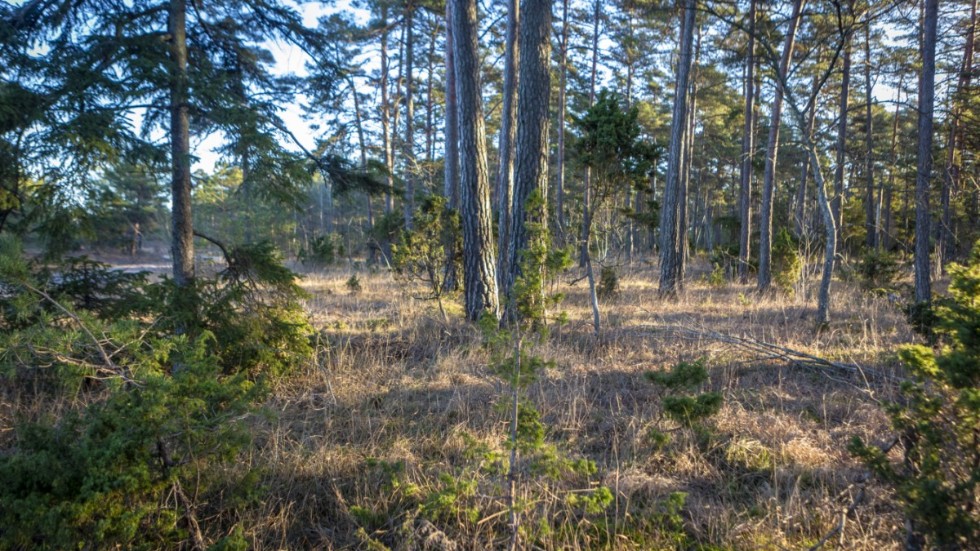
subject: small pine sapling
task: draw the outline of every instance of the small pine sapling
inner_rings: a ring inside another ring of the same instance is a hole
[[[447,269],[447,263],[458,265],[461,259],[459,254],[462,250],[462,238],[461,221],[458,213],[447,206],[446,199],[440,196],[427,196],[413,217],[413,228],[402,232],[399,243],[391,245],[393,266],[398,276],[409,282],[420,283],[425,287],[426,294],[415,295],[415,299],[436,301],[444,320],[449,320],[443,303],[451,287],[446,284],[447,275],[460,271]],[[456,254],[447,255],[450,251]]]
[[[548,309],[557,305],[562,296],[546,293],[546,283],[571,264],[571,251],[567,249],[552,250],[546,226],[539,222],[530,222],[529,227],[529,245],[520,258],[520,274],[514,284],[508,310],[516,313],[507,328],[501,329],[493,316],[485,316],[481,320],[485,343],[491,354],[492,371],[508,385],[507,399],[502,404],[510,420],[509,436],[505,445],[510,454],[507,472],[507,508],[509,512],[511,533],[510,549],[517,549],[522,538],[529,539],[532,530],[542,537],[551,530],[545,518],[537,522],[523,522],[522,517],[533,515],[532,506],[536,500],[518,497],[530,490],[529,479],[558,480],[565,476],[575,476],[587,479],[598,472],[594,462],[586,460],[571,460],[546,440],[546,427],[537,408],[526,396],[526,389],[537,380],[541,373],[554,364],[533,353],[535,347],[544,341],[548,332]],[[612,502],[611,492],[601,486],[568,499],[568,504],[590,514],[603,509]],[[536,191],[529,199],[529,210],[543,208],[543,200]]]
[[[904,453],[903,461],[896,461],[878,447],[854,438],[849,449],[864,461],[874,473],[894,488],[905,509],[908,531],[906,541],[914,546],[941,549],[966,549],[980,541],[980,508],[977,501],[980,490],[980,242],[974,248],[968,266],[950,265],[951,278],[948,299],[938,303],[933,310],[935,335],[939,341],[937,348],[915,345],[905,346],[899,355],[911,371],[912,379],[902,384],[903,400],[890,406],[888,412]]]

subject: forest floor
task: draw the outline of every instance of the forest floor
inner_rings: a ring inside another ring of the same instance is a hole
[[[823,548],[896,549],[901,544],[902,518],[888,494],[846,450],[853,436],[884,446],[891,434],[882,403],[895,398],[904,371],[897,359],[898,345],[916,341],[897,303],[860,291],[856,283],[834,282],[832,324],[818,333],[814,320],[816,281],[795,295],[758,296],[751,285],[708,285],[706,278],[693,276],[678,300],[658,299],[655,269],[639,264],[621,269],[619,294],[601,304],[603,329],[598,337],[593,336],[585,280],[558,282],[569,323],[555,328],[536,351],[554,364],[527,391],[527,399],[540,411],[547,438],[561,456],[594,460],[598,471],[591,475],[559,476],[526,472],[517,483],[524,549],[807,549],[841,526]],[[450,303],[447,323],[434,303],[413,299],[414,286],[383,273],[336,268],[304,274],[303,284],[319,342],[316,365],[279,383],[267,407],[275,414],[255,421],[256,448],[250,466],[260,468],[267,497],[242,520],[257,548],[474,549],[506,547],[509,532],[506,475],[495,467],[507,454],[509,388],[493,371],[478,328],[464,321],[458,304]],[[676,424],[662,416],[662,392],[643,374],[702,358],[710,376],[703,389],[720,392],[725,400],[720,412],[695,431]],[[609,488],[615,499],[603,510],[585,510],[573,496],[593,495],[599,484]],[[833,367],[799,359],[797,352],[861,368]],[[356,274],[361,290],[352,292],[346,282]],[[760,341],[793,351],[758,347]]]

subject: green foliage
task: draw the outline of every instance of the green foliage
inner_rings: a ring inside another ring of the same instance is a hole
[[[511,292],[508,309],[516,333],[528,332],[542,339],[547,333],[546,323],[549,309],[558,305],[564,297],[560,293],[547,292],[548,282],[552,283],[551,288],[554,289],[554,282],[558,275],[572,265],[573,261],[572,247],[559,248],[553,246],[550,234],[539,216],[531,216],[527,225],[528,237],[528,247],[520,253],[519,259],[520,269]],[[545,204],[541,193],[537,190],[528,197],[527,209],[529,213],[543,213]]]
[[[705,283],[709,286],[715,288],[723,287],[727,282],[725,270],[720,263],[714,263],[712,270],[705,278]]]
[[[283,266],[281,256],[271,243],[264,242],[235,248],[229,254],[229,263],[216,280],[197,280],[200,311],[198,330],[214,333],[217,353],[226,372],[246,371],[253,376],[263,372],[281,375],[313,354],[309,338],[313,333],[301,301],[307,296],[297,283],[297,275]],[[179,298],[172,294],[171,304],[179,304]],[[171,293],[181,293],[181,290],[171,288]]]
[[[352,274],[350,278],[345,282],[345,286],[347,287],[348,291],[351,295],[357,295],[363,290],[359,279],[356,274]]]
[[[229,265],[215,279],[197,278],[192,287],[178,288],[169,280],[149,284],[143,274],[127,274],[84,259],[70,259],[63,269],[43,270],[24,261],[17,244],[4,240],[0,273],[10,290],[0,297],[0,326],[17,330],[5,334],[11,352],[5,358],[34,358],[42,351],[50,351],[49,358],[68,355],[86,362],[95,361],[95,348],[79,330],[79,323],[92,327],[92,334],[125,332],[128,338],[164,338],[180,326],[191,339],[211,333],[207,343],[226,372],[281,373],[311,354],[309,336],[312,332],[300,302],[306,295],[296,283],[296,276],[282,265],[277,252],[267,243],[233,249],[229,254]],[[48,332],[61,333],[67,338],[40,346],[38,342],[51,340]]]
[[[424,199],[413,219],[413,229],[402,232],[398,243],[392,245],[392,263],[398,276],[409,282],[418,282],[423,284],[428,294],[418,298],[441,301],[446,292],[445,279],[447,261],[459,264],[461,260],[462,244],[461,220],[458,213],[449,207],[444,197],[431,195]],[[447,257],[448,251],[453,253],[451,258]]]
[[[546,227],[532,217],[529,227],[529,247],[521,253],[519,275],[512,290],[510,309],[517,311],[506,328],[500,328],[494,316],[484,315],[479,322],[491,357],[490,368],[509,387],[497,406],[509,416],[510,430],[503,447],[511,452],[506,474],[521,487],[521,498],[514,494],[509,495],[507,505],[520,519],[513,537],[530,541],[549,538],[552,530],[547,518],[535,519],[534,503],[538,492],[548,496],[550,484],[577,479],[587,481],[598,472],[595,463],[584,459],[573,459],[546,440],[548,429],[537,408],[526,396],[528,387],[538,380],[543,371],[555,365],[534,352],[547,335],[547,309],[560,301],[562,297],[546,293],[546,282],[572,263],[571,249],[552,250]],[[605,487],[590,487],[588,493],[572,493],[567,503],[591,516],[601,514],[613,501],[612,493]],[[529,198],[528,212],[541,212],[545,204],[537,192]],[[498,458],[491,465],[502,464]],[[516,491],[511,485],[509,492]]]
[[[774,236],[772,244],[772,274],[774,282],[779,289],[787,293],[792,293],[795,286],[800,277],[803,264],[799,251],[798,243],[786,228],[781,228]]]
[[[601,514],[604,511],[613,503],[614,497],[611,491],[607,487],[601,486],[595,490],[585,493],[570,494],[568,498],[568,503],[574,507],[580,507],[584,510],[586,514],[595,515]]]
[[[259,388],[242,376],[220,377],[218,359],[209,351],[211,338],[206,335],[192,343],[185,337],[163,340],[153,339],[131,359],[130,368],[138,383],[118,387],[107,399],[55,420],[18,425],[15,452],[0,455],[0,519],[0,547],[50,549],[166,546],[179,544],[187,537],[180,526],[188,505],[164,498],[174,492],[208,495],[211,490],[199,482],[201,472],[232,460],[248,439],[239,418],[261,394]],[[185,367],[179,372],[168,376],[169,367],[176,361]]]
[[[645,373],[646,378],[670,393],[662,397],[663,412],[670,419],[686,427],[698,427],[705,420],[718,413],[723,403],[722,394],[715,392],[691,394],[708,380],[708,374],[703,360],[699,359],[693,363],[681,362],[675,365],[667,372],[649,371]]]
[[[862,255],[860,264],[858,269],[864,289],[877,292],[887,292],[892,289],[894,283],[900,272],[901,267],[895,254],[881,250],[869,250]]]
[[[301,249],[298,255],[300,261],[304,264],[327,265],[335,263],[339,257],[344,255],[344,248],[340,240],[336,234],[327,234],[313,237],[309,242],[308,248]]]
[[[165,179],[156,167],[141,163],[119,163],[107,169],[100,180],[91,188],[87,190],[84,215],[80,222],[86,237],[90,237],[97,246],[110,245],[115,248],[135,253],[139,251],[139,242],[134,242],[134,232],[138,229],[140,236],[147,236],[164,229],[166,219],[166,192]]]
[[[968,266],[950,265],[951,281],[948,300],[933,309],[936,334],[944,344],[936,350],[919,345],[911,345],[901,349],[900,356],[912,373],[912,380],[903,384],[904,401],[890,406],[888,414],[905,450],[904,463],[896,464],[880,449],[856,439],[851,444],[851,451],[862,458],[876,474],[893,486],[904,505],[908,516],[932,547],[939,549],[962,549],[980,540],[980,512],[975,504],[980,487],[980,441],[977,437],[977,429],[980,425],[980,243],[974,249]]]
[[[57,272],[46,274],[51,294],[68,301],[75,307],[89,311],[103,319],[109,320],[118,319],[139,313],[147,313],[152,308],[145,299],[143,292],[148,283],[147,272],[130,273],[111,269],[109,265],[83,257],[68,257],[57,268]]]
[[[229,266],[214,280],[199,278],[191,288],[178,289],[170,282],[148,283],[144,276],[129,276],[80,258],[47,271],[25,260],[19,243],[5,236],[0,243],[0,384],[18,385],[41,398],[71,405],[58,415],[18,421],[9,446],[0,455],[0,548],[174,548],[186,545],[192,518],[199,514],[234,515],[234,510],[257,500],[256,478],[247,474],[240,480],[228,476],[228,465],[249,441],[244,421],[265,392],[259,374],[284,372],[309,353],[308,326],[298,301],[303,296],[292,273],[283,267],[274,248],[264,243],[229,251]],[[206,534],[222,548],[239,549],[249,546],[240,529]],[[172,336],[179,324],[185,332]]]
[[[603,89],[590,109],[580,118],[575,121],[582,135],[572,144],[579,164],[593,168],[595,184],[592,191],[596,207],[606,197],[620,187],[633,184],[641,185],[654,169],[659,150],[641,139],[641,130],[638,120],[638,111],[636,107],[624,111],[620,105],[620,99],[609,90]]]
[[[618,275],[614,267],[610,266],[603,266],[600,271],[600,280],[596,290],[599,298],[608,299],[616,297],[619,292],[619,280]]]

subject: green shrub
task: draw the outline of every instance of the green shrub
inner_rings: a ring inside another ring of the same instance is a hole
[[[774,282],[779,289],[787,293],[792,293],[800,277],[803,265],[798,245],[787,229],[783,228],[776,233],[772,243],[772,273]]]
[[[886,251],[876,250],[864,252],[858,270],[861,277],[862,287],[868,290],[880,290],[886,292],[891,290],[900,271],[901,267],[896,256]]]
[[[142,279],[128,279],[97,264],[83,263],[84,279],[50,277],[25,259],[18,243],[0,238],[0,384],[15,384],[41,399],[70,404],[63,414],[17,423],[8,446],[0,452],[0,548],[31,549],[176,548],[191,546],[190,539],[204,538],[228,549],[248,546],[240,529],[229,532],[217,526],[221,521],[197,524],[197,514],[231,520],[244,495],[254,495],[254,490],[237,490],[256,481],[248,474],[240,481],[228,476],[228,465],[248,441],[243,421],[263,394],[262,374],[284,372],[301,360],[310,347],[295,274],[283,268],[273,247],[263,244],[234,249],[228,253],[229,266],[216,279],[198,278],[192,287],[177,288],[170,280],[151,284]],[[89,297],[81,281],[93,281],[98,290]],[[70,274],[77,262],[53,273]],[[34,385],[21,385],[30,376]]]
[[[209,337],[203,336],[193,343],[184,337],[151,341],[130,365],[137,384],[119,385],[105,401],[95,403],[59,419],[17,426],[16,447],[0,457],[0,547],[38,549],[176,547],[189,538],[184,526],[198,504],[221,496],[211,494],[205,477],[199,476],[219,464],[230,461],[248,439],[239,418],[259,396],[259,389],[242,376],[221,377],[216,357],[208,351]],[[178,374],[168,375],[169,367],[176,360],[185,366]]]
[[[937,350],[914,344],[903,348],[899,354],[911,371],[912,379],[902,385],[904,400],[888,407],[892,425],[899,434],[905,457],[902,463],[895,463],[880,449],[855,438],[850,449],[865,461],[876,474],[894,487],[914,530],[913,537],[924,537],[933,549],[964,549],[980,540],[980,510],[977,506],[977,497],[980,490],[980,440],[977,435],[980,424],[980,243],[974,249],[968,266],[952,265],[949,299],[930,309],[937,337],[943,344]]]
[[[600,272],[600,280],[596,290],[597,294],[599,298],[608,299],[613,298],[619,294],[619,280],[618,275],[614,267],[610,266],[603,266]]]
[[[717,413],[723,404],[722,396],[716,392],[690,394],[707,381],[708,375],[703,360],[698,360],[692,363],[684,362],[677,363],[669,372],[660,372],[650,371],[645,374],[646,378],[671,393],[664,396],[662,400],[663,412],[669,418],[685,426],[694,426]]]
[[[327,234],[316,236],[310,240],[308,248],[301,249],[298,255],[300,260],[304,264],[327,265],[332,264],[345,255],[345,249],[339,237],[335,234]]]
[[[346,281],[345,286],[347,287],[349,294],[353,295],[357,295],[362,291],[362,287],[359,279],[356,274],[352,274],[350,278]]]
[[[447,292],[446,277],[451,272],[460,274],[459,266],[461,262],[462,244],[461,220],[458,213],[449,207],[445,198],[431,194],[423,201],[415,215],[413,228],[402,232],[399,242],[391,246],[392,256],[392,263],[398,277],[410,283],[420,283],[426,288],[426,293],[415,297],[424,300],[436,300],[441,312],[446,316],[443,300]],[[455,264],[456,270],[447,270],[449,263]]]

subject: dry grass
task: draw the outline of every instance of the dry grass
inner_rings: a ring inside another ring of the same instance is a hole
[[[895,304],[836,284],[833,324],[818,334],[810,317],[815,306],[803,299],[757,296],[749,285],[712,288],[693,280],[678,300],[657,299],[655,272],[647,266],[622,275],[620,296],[602,305],[604,329],[598,340],[592,336],[585,283],[559,285],[571,323],[555,331],[539,352],[557,363],[528,392],[549,429],[548,440],[569,456],[595,460],[599,471],[590,481],[579,477],[558,481],[530,478],[521,483],[523,495],[533,500],[528,529],[545,520],[553,532],[538,538],[534,547],[553,549],[665,549],[700,544],[721,549],[795,549],[813,544],[836,524],[858,489],[853,485],[863,471],[844,449],[855,434],[877,442],[887,434],[887,421],[876,401],[893,397],[897,345],[914,340]],[[248,462],[263,472],[264,502],[239,519],[258,549],[301,548],[424,549],[423,541],[443,534],[465,550],[502,546],[508,536],[502,476],[481,469],[473,451],[502,452],[507,430],[506,416],[495,407],[506,387],[490,373],[478,330],[460,320],[458,305],[451,323],[444,323],[434,304],[414,301],[405,285],[385,273],[358,272],[363,291],[352,295],[344,285],[352,272],[340,269],[306,275],[310,312],[320,333],[318,364],[281,383],[267,407],[274,414],[255,423],[257,446]],[[705,357],[711,376],[709,387],[724,393],[725,405],[705,435],[679,430],[660,416],[660,393],[642,373]],[[705,338],[682,338],[661,329],[674,326],[743,335],[828,358],[861,363],[880,375],[869,379],[793,366],[777,359],[752,357],[736,347]],[[847,549],[897,549],[899,517],[881,489],[869,484],[869,499],[846,524],[843,542]],[[588,515],[568,504],[567,493],[585,490],[601,482],[615,492],[615,502],[604,514]],[[475,494],[458,500],[458,510],[425,513],[423,505],[448,487],[440,475],[476,482]],[[673,491],[688,494],[677,525],[667,518],[664,506]],[[671,432],[672,442],[660,447],[649,437],[652,430]],[[435,527],[417,520],[423,515],[434,519]]]

